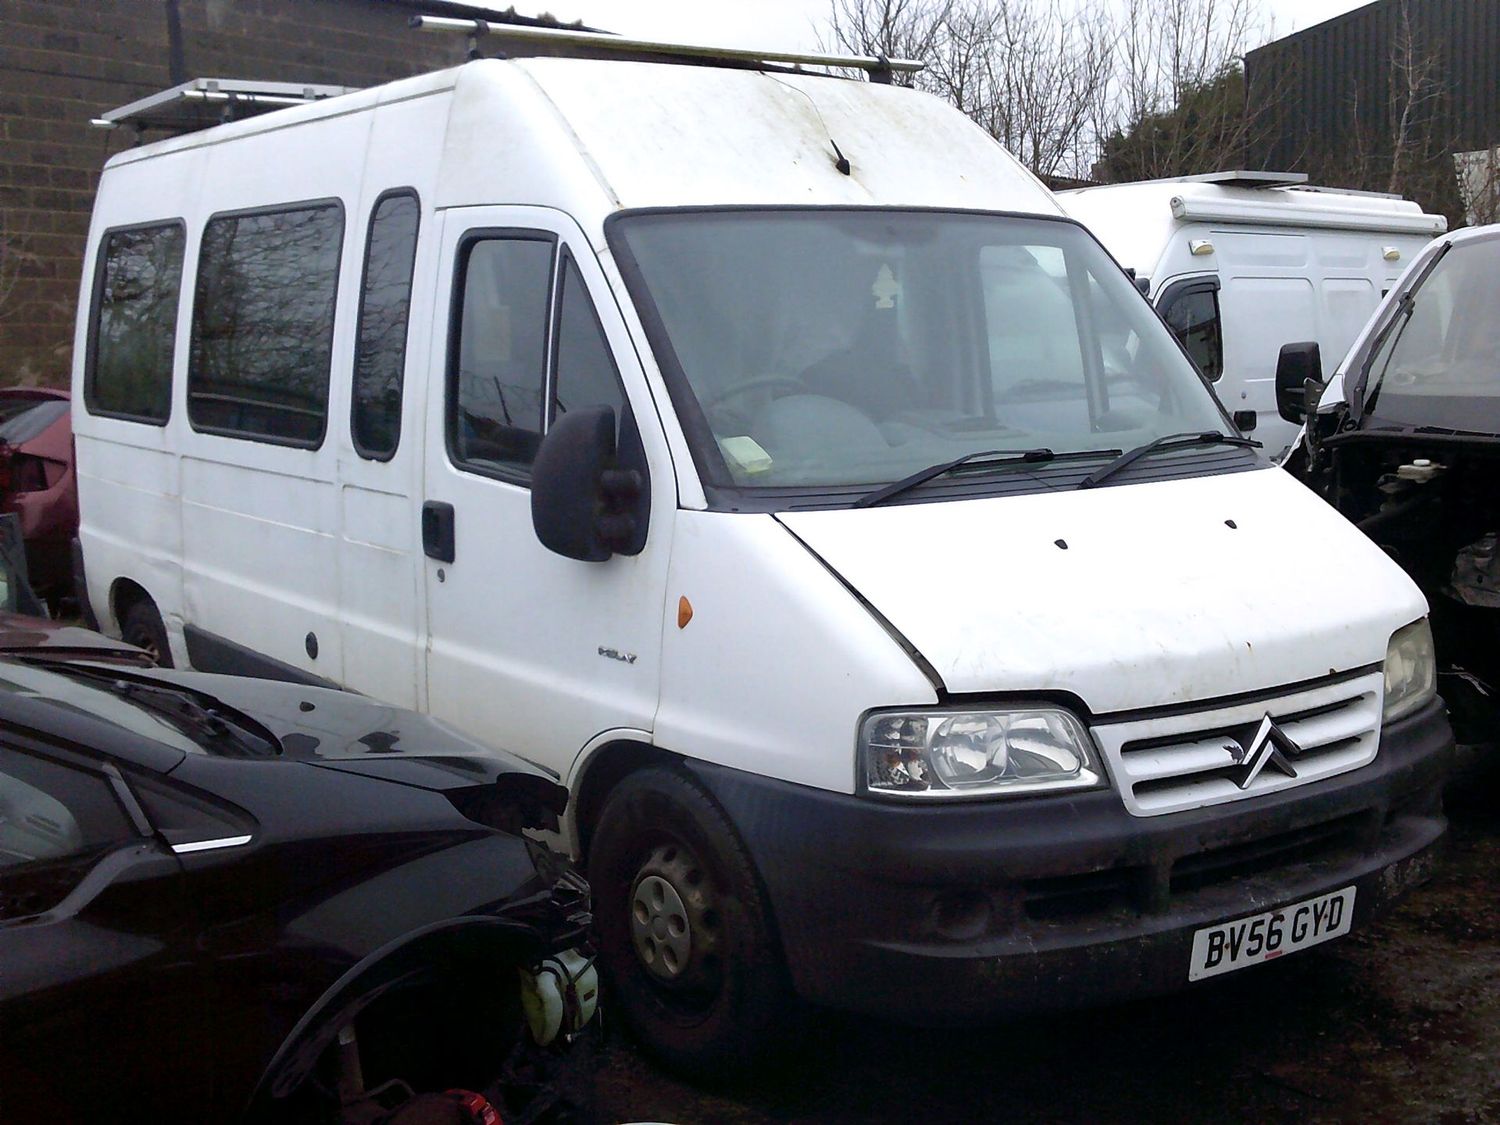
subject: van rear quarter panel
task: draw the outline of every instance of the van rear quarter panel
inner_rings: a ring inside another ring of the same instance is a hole
[[[73,353],[73,427],[80,510],[80,538],[87,561],[88,596],[102,623],[119,632],[110,594],[116,578],[130,578],[151,593],[167,618],[181,603],[182,530],[176,436],[186,417],[182,393],[190,338],[188,315],[196,256],[196,216],[205,163],[198,153],[176,155],[148,174],[115,160],[103,174],[91,223],[82,275]],[[113,229],[181,220],[186,228],[182,279],[173,349],[173,390],[168,422],[162,426],[91,415],[85,407],[85,386],[103,239]],[[173,641],[179,661],[185,658],[179,642]]]
[[[87,266],[92,277],[101,236],[109,228],[168,218],[183,220],[187,234],[173,364],[172,409],[164,428],[91,416],[80,410],[78,430],[83,542],[92,602],[103,611],[114,579],[128,576],[143,585],[162,611],[179,663],[186,663],[180,628],[187,622],[332,680],[342,680],[341,632],[338,627],[341,515],[336,463],[340,435],[348,429],[348,381],[361,275],[365,220],[361,191],[372,114],[354,111],[258,132],[236,125],[217,139],[181,138],[151,154],[129,153],[111,163],[102,180]],[[325,435],[317,449],[295,448],[197,431],[187,415],[195,289],[204,224],[218,214],[316,201],[337,201],[343,218]],[[75,400],[81,402],[85,363],[75,363]],[[85,283],[82,307],[91,306],[93,285]],[[79,343],[87,341],[86,318],[80,318]],[[316,636],[316,659],[309,654],[308,633]]]

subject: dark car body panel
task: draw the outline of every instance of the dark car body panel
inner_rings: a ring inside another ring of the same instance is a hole
[[[565,862],[530,841],[467,817],[439,778],[500,795],[507,782],[544,817],[566,797],[561,787],[518,760],[489,751],[429,721],[351,694],[231,678],[91,664],[84,678],[46,675],[46,662],[0,662],[0,679],[25,683],[26,690],[0,691],[0,744],[64,764],[87,767],[125,787],[149,820],[148,830],[97,858],[68,899],[41,917],[0,916],[0,1120],[30,1120],[15,1107],[83,1120],[108,1119],[125,1104],[134,1118],[158,1121],[238,1120],[258,1094],[260,1112],[276,1119],[274,1092],[295,1083],[367,992],[376,992],[414,951],[432,961],[460,935],[502,965],[520,966],[581,938],[588,916],[551,893]],[[294,747],[274,756],[245,758],[182,751],[168,727],[161,743],[149,737],[150,719],[132,727],[81,709],[101,670],[136,680],[189,687],[253,716]],[[337,768],[367,755],[392,771],[384,778]],[[0,895],[15,871],[0,865]]]
[[[85,628],[21,613],[0,613],[0,655],[13,654],[43,653],[49,656],[75,656],[81,659],[119,661],[144,667],[151,667],[152,661],[143,650]]]

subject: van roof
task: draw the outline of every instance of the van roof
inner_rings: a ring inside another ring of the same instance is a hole
[[[381,104],[432,95],[451,95],[437,207],[494,201],[495,184],[506,182],[506,202],[577,203],[580,179],[593,181],[598,218],[622,208],[728,205],[824,205],[930,207],[1060,214],[1052,194],[983,130],[943,101],[909,89],[818,75],[632,61],[537,57],[511,60],[490,59],[292,107],[128,150],[110,159],[110,169],[249,136],[368,111]]]
[[[1417,203],[1394,196],[1294,184],[1236,182],[1196,177],[1179,178],[1075,189],[1059,193],[1059,200],[1067,213],[1085,223],[1125,264],[1145,268],[1155,263],[1175,232],[1191,224],[1288,227],[1329,230],[1350,230],[1431,238],[1446,230],[1446,217],[1423,212]]]

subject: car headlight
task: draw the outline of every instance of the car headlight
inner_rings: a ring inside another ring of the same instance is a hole
[[[1034,793],[1097,787],[1103,782],[1088,733],[1076,716],[1061,709],[1039,707],[1004,711],[926,711],[871,714],[862,725],[859,744],[866,785],[871,792],[922,798],[947,798]]]
[[[1424,618],[1398,630],[1389,642],[1384,668],[1384,697],[1383,722],[1389,722],[1416,711],[1436,696],[1436,662],[1434,645],[1428,620]]]

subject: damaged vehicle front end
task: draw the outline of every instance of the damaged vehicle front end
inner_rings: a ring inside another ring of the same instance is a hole
[[[0,804],[19,815],[5,819],[0,885],[0,1014],[8,1028],[0,1094],[8,1119],[78,1118],[124,1103],[151,1120],[409,1125],[438,1120],[569,1120],[580,1111],[575,1041],[591,1022],[597,998],[588,885],[540,836],[556,828],[567,791],[521,760],[488,750],[426,718],[349,693],[284,683],[78,662],[40,652],[0,661]]]
[[[1407,571],[1429,600],[1441,695],[1447,701],[1459,744],[1490,744],[1500,736],[1500,482],[1500,332],[1493,317],[1500,304],[1500,225],[1463,230],[1434,242],[1415,259],[1324,388],[1315,345],[1288,345],[1277,372],[1278,399],[1285,418],[1306,421],[1304,439],[1287,465],[1378,544]]]

